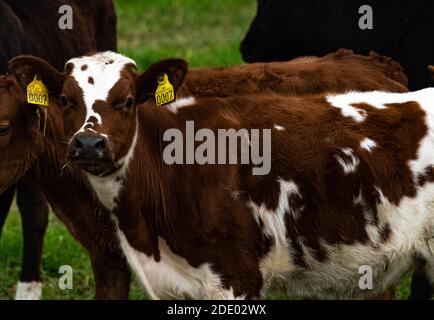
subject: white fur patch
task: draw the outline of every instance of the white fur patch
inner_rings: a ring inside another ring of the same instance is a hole
[[[150,296],[155,299],[161,298],[170,299],[241,299],[245,297],[236,297],[232,289],[224,289],[219,275],[214,272],[209,264],[204,264],[197,268],[190,266],[186,259],[175,254],[171,251],[164,239],[160,238],[158,244],[160,251],[161,260],[157,262],[151,257],[131,247],[122,231],[118,230],[119,237],[123,251],[132,268],[139,277],[147,291],[151,291]]]
[[[342,148],[341,150],[345,157],[339,156],[340,155],[335,155],[335,157],[343,169],[345,174],[349,174],[355,172],[360,162],[359,158],[355,155],[353,150],[350,148]]]
[[[342,116],[353,118],[354,121],[358,122],[362,122],[366,119],[367,115],[366,111],[364,110],[353,107],[352,105],[362,103],[368,104],[378,109],[382,109],[386,108],[386,104],[406,103],[412,101],[423,101],[430,97],[434,97],[434,88],[429,88],[418,91],[406,93],[392,93],[379,91],[365,92],[356,92],[352,91],[345,94],[331,95],[326,97],[327,102],[332,106],[341,109]]]
[[[42,296],[42,290],[43,284],[40,282],[18,282],[16,290],[15,300],[40,300]]]
[[[263,202],[259,207],[253,201],[249,201],[247,205],[252,209],[255,218],[258,223],[260,218],[263,223],[263,232],[271,238],[277,246],[285,246],[287,242],[286,228],[285,223],[285,215],[288,214],[292,215],[296,219],[300,218],[298,208],[291,208],[289,204],[289,197],[294,194],[300,197],[300,194],[297,186],[294,182],[281,179],[279,179],[280,188],[280,192],[277,209],[274,211],[269,210]]]
[[[366,138],[362,140],[360,144],[360,148],[367,150],[368,152],[372,152],[373,149],[377,147],[377,146],[376,142],[368,138]]]
[[[185,107],[191,106],[195,104],[196,102],[194,97],[188,96],[190,97],[184,97],[180,98],[175,101],[164,106],[165,108],[169,110],[175,114],[177,114],[178,110],[179,109]]]
[[[377,245],[381,242],[381,238],[380,229],[375,225],[374,216],[372,209],[368,206],[363,196],[362,191],[363,190],[360,190],[358,195],[354,198],[353,203],[355,205],[361,206],[363,210],[363,213],[366,223],[365,229],[371,242],[375,245]]]
[[[120,169],[114,173],[108,176],[102,177],[86,173],[90,183],[96,194],[98,198],[105,208],[111,211],[116,207],[116,200],[119,195],[120,191],[122,187],[123,179],[127,172],[131,161],[133,158],[135,149],[137,144],[138,136],[138,123],[136,123],[136,131],[131,145],[127,153],[123,158],[118,161],[118,165]]]
[[[121,71],[126,65],[131,64],[136,66],[136,64],[133,60],[118,53],[108,51],[99,53],[89,56],[85,56],[71,59],[66,64],[72,63],[74,66],[71,75],[77,82],[83,93],[83,97],[86,110],[86,114],[85,121],[78,133],[84,131],[84,127],[93,122],[89,122],[90,117],[95,117],[100,125],[103,123],[100,115],[93,108],[95,101],[100,100],[105,101],[108,97],[109,92],[119,80],[121,76]],[[87,64],[87,69],[82,71],[81,67]],[[89,77],[93,78],[93,84],[88,82]]]
[[[285,128],[279,125],[275,124],[274,125],[273,127],[275,127],[273,128],[279,131],[285,131]]]

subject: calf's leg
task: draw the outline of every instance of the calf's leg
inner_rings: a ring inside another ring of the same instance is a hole
[[[13,186],[5,191],[4,193],[0,194],[0,237],[1,239],[2,230],[7,216],[11,207],[16,188]]]
[[[412,277],[411,294],[408,299],[411,300],[429,300],[433,298],[434,290],[434,256],[430,256],[425,260],[418,260],[415,270]]]
[[[40,300],[42,293],[42,284],[40,270],[43,245],[43,241],[48,223],[48,213],[49,209],[45,196],[38,190],[29,185],[24,182],[19,182],[17,189],[17,203],[22,217],[23,237],[24,241],[23,248],[23,256],[22,269],[19,282],[17,288],[15,299],[20,300]]]
[[[104,211],[91,201],[72,201],[68,207],[64,206],[68,211],[61,210],[57,205],[50,202],[54,212],[65,224],[70,232],[80,243],[87,251],[90,257],[95,280],[96,291],[95,298],[102,300],[127,300],[130,288],[130,270],[125,258],[120,248],[115,226],[109,217],[109,213]]]
[[[130,272],[126,262],[122,255],[114,252],[106,252],[102,254],[91,254],[91,259],[92,267],[95,279],[96,289],[95,298],[99,300],[124,300],[128,299],[130,288]]]

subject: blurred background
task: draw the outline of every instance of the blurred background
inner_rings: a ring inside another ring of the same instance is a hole
[[[142,70],[151,63],[162,58],[177,57],[186,59],[192,67],[209,66],[223,66],[241,64],[240,44],[256,12],[256,1],[248,0],[115,0],[118,23],[118,48],[120,52],[134,59]],[[43,292],[43,299],[92,299],[94,292],[94,282],[88,256],[80,246],[69,234],[64,226],[51,213],[49,226],[44,242],[42,267],[44,287]],[[22,233],[20,216],[15,205],[7,220],[0,242],[0,299],[14,299],[15,289],[21,268],[22,250]],[[60,290],[58,286],[59,275],[58,270],[60,265],[70,265],[74,270],[74,290]],[[397,290],[397,298],[401,299],[406,298],[409,293],[409,276]],[[135,279],[130,294],[130,299],[142,299],[146,298]],[[268,299],[281,299],[290,297],[270,295]]]

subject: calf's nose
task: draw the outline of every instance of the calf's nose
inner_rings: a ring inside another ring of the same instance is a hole
[[[75,152],[74,152],[77,158],[103,158],[107,146],[105,137],[97,136],[82,135],[78,135],[74,138],[73,142],[73,148]]]

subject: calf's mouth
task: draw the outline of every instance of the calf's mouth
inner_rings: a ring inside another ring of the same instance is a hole
[[[85,133],[76,135],[71,141],[68,146],[67,156],[70,161],[78,166],[82,170],[90,174],[100,176],[107,176],[115,172],[119,167],[115,161],[106,139],[104,136],[92,134],[90,135]]]
[[[70,160],[78,166],[82,170],[90,174],[103,177],[108,176],[112,174],[117,171],[118,165],[114,161],[101,159],[78,158],[72,159],[71,157]]]

